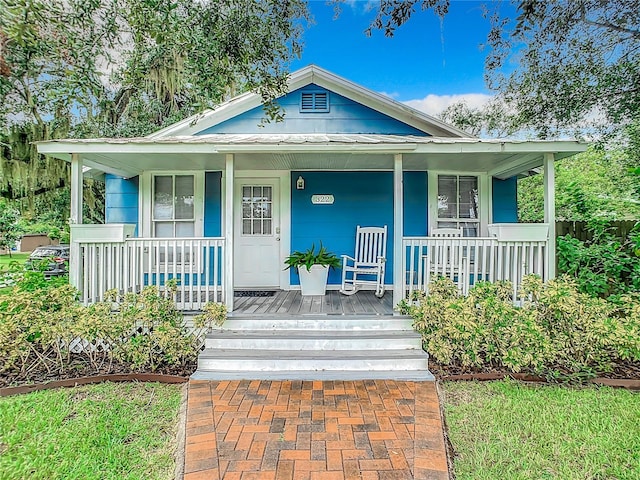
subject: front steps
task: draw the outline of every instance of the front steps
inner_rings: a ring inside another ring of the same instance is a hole
[[[222,329],[214,330],[206,336],[205,349],[199,356],[197,370],[190,378],[201,380],[261,379],[268,380],[353,380],[376,379],[411,380],[434,380],[433,375],[428,370],[428,355],[422,350],[421,337],[413,330],[411,318],[391,315],[300,315],[296,316],[276,315],[229,316]]]

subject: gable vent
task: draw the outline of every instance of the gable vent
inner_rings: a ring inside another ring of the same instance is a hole
[[[329,97],[327,92],[301,92],[300,112],[315,112],[317,113],[329,112]]]

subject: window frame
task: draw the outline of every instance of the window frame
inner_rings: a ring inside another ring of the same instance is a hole
[[[430,235],[431,229],[438,228],[438,222],[454,222],[458,225],[469,223],[478,223],[478,237],[485,237],[488,233],[487,226],[490,222],[491,202],[491,193],[489,177],[486,173],[480,172],[438,171],[430,171],[428,173],[428,207],[427,236]],[[438,176],[456,176],[459,183],[459,177],[472,176],[477,177],[478,181],[478,219],[468,219],[457,217],[449,219],[438,217]]]
[[[154,178],[157,176],[179,176],[190,175],[194,177],[194,236],[189,238],[200,238],[203,236],[204,214],[204,185],[205,171],[186,171],[172,170],[170,171],[146,171],[140,176],[141,204],[139,205],[142,219],[142,237],[149,238],[161,238],[155,236],[154,206]],[[173,218],[172,222],[177,222]]]

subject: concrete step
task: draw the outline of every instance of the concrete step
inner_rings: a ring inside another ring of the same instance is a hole
[[[198,369],[190,378],[194,380],[221,381],[219,380],[269,380],[273,381],[284,380],[348,381],[363,380],[385,380],[408,381],[435,381],[434,376],[426,368],[422,370],[408,370],[404,371],[390,370],[326,370],[322,371],[316,370],[265,371],[239,371],[235,370],[227,371],[222,370],[208,371]]]
[[[385,315],[354,316],[350,315],[302,315],[290,316],[265,315],[261,316],[229,316],[223,325],[223,329],[236,330],[316,330],[369,331],[376,330],[413,331],[413,319],[407,316]]]
[[[422,349],[422,343],[421,336],[417,333],[403,330],[399,331],[380,330],[376,331],[350,330],[257,330],[237,330],[222,329],[213,331],[205,338],[205,348],[210,349],[280,350],[330,350],[334,351],[349,350],[393,350]]]
[[[318,350],[314,351],[286,350],[279,351],[267,350],[205,349],[198,357],[198,371],[235,371],[248,373],[253,372],[271,372],[304,371],[314,372],[331,371],[417,371],[428,370],[428,355],[421,350],[391,350],[377,351],[365,350],[336,351]]]

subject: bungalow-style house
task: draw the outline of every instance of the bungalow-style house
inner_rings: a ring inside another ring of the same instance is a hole
[[[277,100],[286,115],[283,122],[264,123],[260,95],[245,92],[213,109],[141,138],[55,140],[38,143],[39,152],[72,162],[72,177],[70,282],[79,288],[84,302],[98,301],[107,289],[136,290],[147,284],[163,285],[168,278],[178,278],[177,305],[184,310],[198,310],[208,300],[224,301],[230,311],[234,311],[234,291],[274,290],[287,292],[299,290],[298,273],[285,269],[284,260],[292,251],[322,245],[339,255],[353,255],[357,226],[387,226],[385,287],[387,301],[394,305],[415,289],[424,289],[432,275],[447,274],[465,291],[476,279],[511,279],[515,285],[528,272],[554,277],[554,161],[585,150],[586,146],[576,141],[487,140],[476,138],[457,128],[315,66],[309,66],[290,75],[287,93]],[[516,179],[541,169],[545,178],[545,226],[517,225]],[[82,225],[82,175],[104,174],[106,185],[106,225]],[[341,271],[330,272],[329,290],[340,288]],[[440,237],[443,228],[462,233]]]

